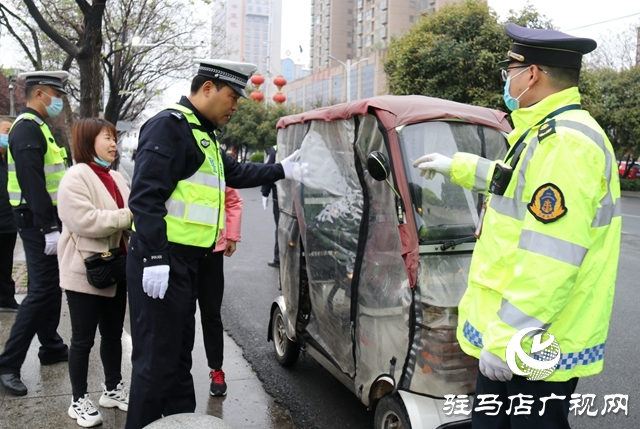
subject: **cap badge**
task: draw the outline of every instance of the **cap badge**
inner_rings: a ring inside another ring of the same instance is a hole
[[[209,140],[205,139],[202,139],[200,143],[204,148],[207,148],[210,144]]]

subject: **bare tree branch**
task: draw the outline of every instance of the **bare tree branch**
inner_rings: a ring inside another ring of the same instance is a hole
[[[23,0],[30,14],[36,22],[41,30],[67,53],[72,56],[76,57],[79,53],[78,48],[57,32],[44,18],[32,0]]]

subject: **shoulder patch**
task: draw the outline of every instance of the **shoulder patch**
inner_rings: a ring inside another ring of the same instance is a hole
[[[528,210],[536,219],[545,224],[556,221],[565,215],[568,210],[565,205],[564,197],[561,190],[555,185],[550,182],[539,187],[534,193],[530,203],[527,206]]]
[[[185,117],[184,116],[181,112],[176,111],[172,111],[171,114],[173,116],[180,120],[181,120]]]
[[[551,119],[540,126],[538,133],[538,140],[539,142],[543,140],[545,138],[553,134],[555,134],[556,130],[556,124],[555,119]]]

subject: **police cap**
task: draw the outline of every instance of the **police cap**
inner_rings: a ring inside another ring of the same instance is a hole
[[[195,59],[194,62],[199,64],[197,75],[208,77],[214,79],[219,79],[229,86],[244,98],[247,98],[245,88],[249,79],[255,72],[257,68],[255,64],[231,61],[219,59]]]
[[[508,58],[500,63],[515,61],[530,64],[538,64],[559,67],[563,67],[581,69],[582,56],[594,50],[597,45],[596,41],[588,38],[575,37],[555,30],[526,28],[509,22],[505,27],[506,34],[513,40],[513,44],[508,54]]]
[[[64,85],[69,77],[69,73],[65,71],[35,71],[18,74],[18,78],[25,78],[25,88],[30,86],[39,85],[45,85],[51,87],[64,94],[68,94],[64,89]]]

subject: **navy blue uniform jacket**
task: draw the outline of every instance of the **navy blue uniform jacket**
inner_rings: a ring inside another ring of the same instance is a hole
[[[205,157],[194,138],[187,120],[173,110],[164,110],[147,121],[141,129],[129,201],[129,206],[134,216],[135,232],[132,236],[132,245],[137,245],[136,252],[146,259],[145,266],[162,265],[169,264],[169,253],[175,253],[187,256],[202,256],[210,251],[214,243],[208,248],[181,245],[167,241],[166,224],[164,220],[166,213],[165,201],[169,198],[180,180],[186,179],[195,173],[204,161]],[[239,164],[231,157],[221,152],[224,168],[226,185],[238,189],[258,186],[285,178],[281,164]],[[191,109],[208,132],[213,133],[216,129],[215,125],[200,114],[186,97],[182,97],[179,103]]]

